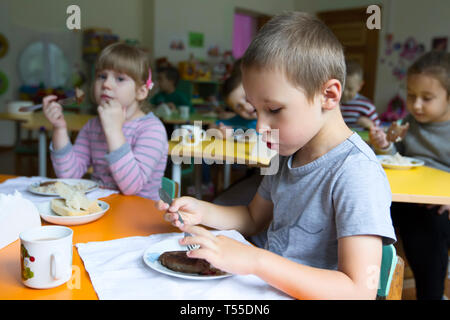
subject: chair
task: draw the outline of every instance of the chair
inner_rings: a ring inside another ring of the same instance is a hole
[[[162,182],[161,187],[173,198],[175,198],[177,196],[178,192],[178,183],[166,177],[162,177]]]
[[[380,274],[379,288],[377,294],[377,300],[401,300],[402,294],[403,285],[404,263],[403,259],[401,257],[397,256],[395,248],[393,245],[386,245],[388,246],[383,246],[382,259]]]

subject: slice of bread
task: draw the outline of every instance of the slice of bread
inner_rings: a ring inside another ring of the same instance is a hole
[[[102,209],[98,204],[96,200],[90,200],[85,196],[84,192],[79,191],[74,187],[58,182],[55,185],[57,193],[64,199],[53,199],[51,202],[51,209],[59,215],[66,216],[76,216],[85,215],[101,211]]]
[[[91,202],[90,206],[86,209],[80,209],[78,210],[73,208],[66,205],[66,200],[64,199],[55,199],[51,200],[51,209],[57,214],[61,216],[79,216],[86,215],[98,212],[102,210],[101,208],[95,200]]]

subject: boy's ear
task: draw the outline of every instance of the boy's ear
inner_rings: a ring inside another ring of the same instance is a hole
[[[139,86],[136,93],[136,100],[141,101],[147,98],[149,91],[149,90],[145,83],[144,85]]]
[[[339,108],[339,102],[341,98],[342,92],[342,86],[339,80],[335,79],[330,79],[324,84],[322,92],[322,109],[327,110],[331,110],[337,107]]]

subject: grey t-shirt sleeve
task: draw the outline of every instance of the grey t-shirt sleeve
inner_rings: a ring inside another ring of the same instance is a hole
[[[351,165],[343,166],[334,186],[332,195],[336,217],[336,222],[337,238],[358,235],[377,235],[382,237],[383,245],[393,244],[396,240],[390,214],[391,196],[390,186],[385,173],[378,162],[371,160],[361,160],[357,162],[351,162]]]
[[[267,200],[272,201],[271,194],[271,190],[273,175],[266,175],[261,182],[257,190],[257,193],[263,198]]]

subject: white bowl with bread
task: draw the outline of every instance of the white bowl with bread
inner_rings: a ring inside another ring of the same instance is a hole
[[[53,199],[47,202],[39,203],[37,207],[40,214],[41,218],[48,222],[63,225],[76,225],[88,223],[96,220],[103,216],[105,212],[109,209],[109,204],[100,200],[89,200],[85,195],[83,191],[78,190],[72,186],[67,185],[59,182],[54,186],[58,193],[62,198]]]

